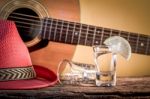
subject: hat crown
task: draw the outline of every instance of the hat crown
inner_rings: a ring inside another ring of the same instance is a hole
[[[21,38],[22,37],[20,37],[14,22],[10,21],[0,20],[0,90],[3,89],[29,89],[46,87],[55,84],[57,81],[57,75],[48,69],[38,66],[34,65],[33,67],[32,65],[28,50]]]
[[[0,61],[1,65],[0,63],[0,68],[4,68],[19,67],[30,66],[32,65],[28,50],[21,38],[17,30],[15,23],[11,21],[1,20],[0,21]]]

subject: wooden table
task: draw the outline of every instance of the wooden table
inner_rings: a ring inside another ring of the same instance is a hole
[[[55,87],[51,87],[35,90],[0,90],[0,99],[7,98],[18,99],[53,99],[51,98],[59,99],[79,99],[90,99],[92,98],[96,99],[101,98],[105,99],[112,98],[118,99],[122,98],[127,99],[139,98],[146,99],[150,99],[150,77],[141,77],[139,78],[117,78],[117,86],[115,87],[93,87],[75,86],[70,86],[64,85],[66,86],[59,85],[53,86]]]

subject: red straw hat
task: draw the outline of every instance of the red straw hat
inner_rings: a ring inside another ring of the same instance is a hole
[[[0,89],[32,89],[45,87],[54,85],[57,81],[57,77],[55,73],[52,71],[43,67],[39,66],[32,65],[31,59],[30,58],[29,53],[24,43],[20,37],[17,30],[15,25],[13,21],[0,20]]]

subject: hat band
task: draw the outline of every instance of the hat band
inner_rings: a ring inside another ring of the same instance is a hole
[[[36,76],[36,74],[32,66],[28,67],[30,66],[26,67],[20,68],[6,68],[0,69],[0,81],[5,81],[14,80],[18,80],[29,79],[37,77]]]

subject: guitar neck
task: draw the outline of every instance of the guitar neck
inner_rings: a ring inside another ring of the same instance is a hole
[[[70,44],[76,44],[88,46],[100,45],[104,45],[103,42],[104,42],[106,38],[113,36],[120,36],[126,39],[130,43],[132,50],[133,53],[143,54],[148,55],[150,55],[150,36],[142,34],[134,33],[123,31],[112,29],[101,27],[94,26],[80,23],[67,21],[58,19],[48,18],[44,18],[42,22],[43,22],[41,38],[44,39],[49,39],[47,40],[58,42]]]

